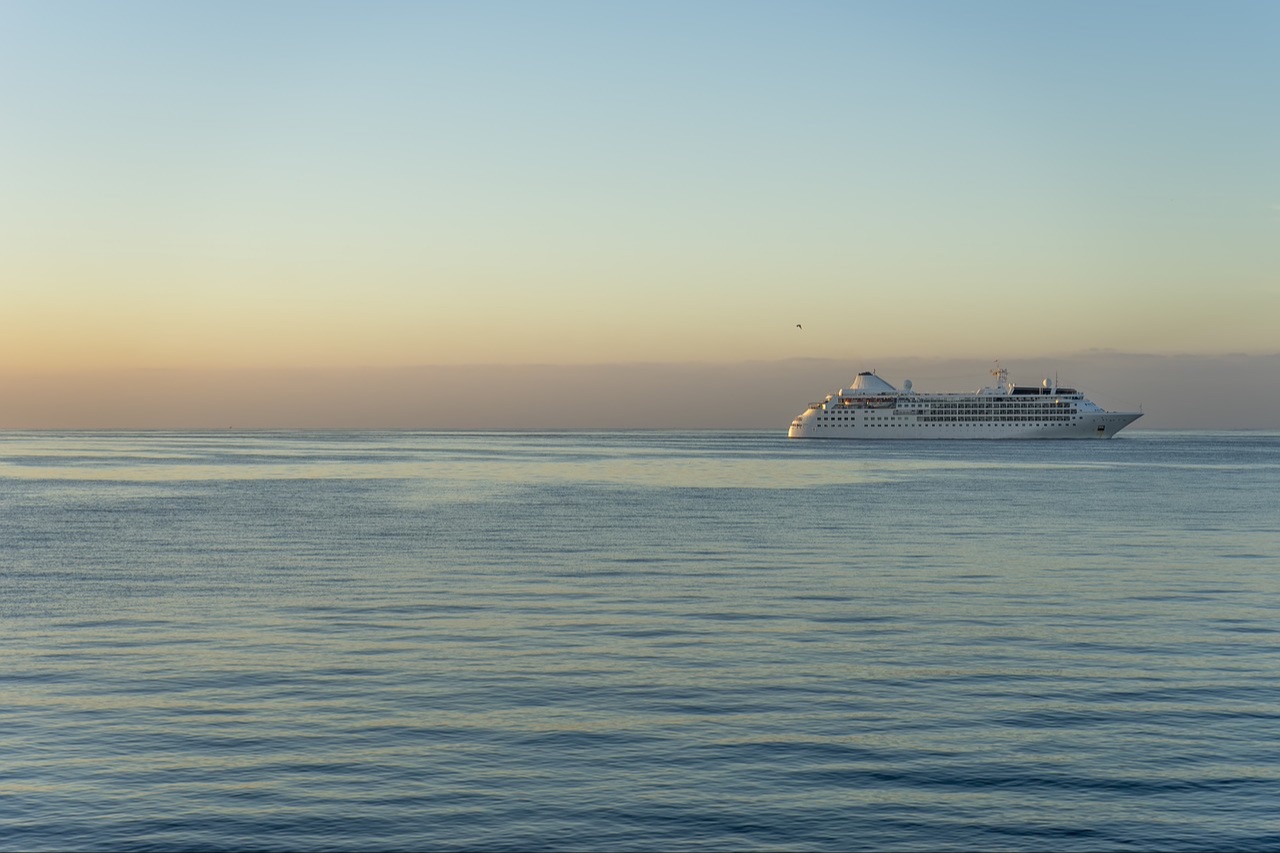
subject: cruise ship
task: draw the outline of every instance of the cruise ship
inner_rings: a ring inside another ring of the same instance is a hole
[[[792,438],[843,439],[1062,439],[1109,438],[1140,417],[1142,412],[1109,412],[1087,399],[1077,389],[1058,386],[1056,380],[1045,379],[1040,386],[1021,386],[1009,382],[1007,369],[997,367],[991,373],[996,383],[973,393],[920,393],[913,390],[911,380],[904,381],[902,391],[869,370],[858,374],[849,388],[840,389],[820,402],[815,402],[792,421],[787,435]]]

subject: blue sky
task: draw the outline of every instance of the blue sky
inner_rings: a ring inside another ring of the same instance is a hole
[[[1159,353],[1274,352],[1280,292],[1280,5],[1272,2],[970,3],[163,3],[9,2],[0,7],[0,292],[9,309],[0,321],[0,358],[9,373],[165,367],[219,368],[716,361],[802,357],[1047,355],[1100,347]]]

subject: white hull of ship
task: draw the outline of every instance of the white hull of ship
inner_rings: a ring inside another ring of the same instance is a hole
[[[930,423],[917,421],[909,415],[894,422],[876,419],[874,415],[854,416],[847,420],[823,423],[815,419],[797,419],[791,426],[787,435],[791,438],[881,440],[921,439],[926,440],[981,439],[1108,439],[1140,417],[1141,413],[1100,412],[1079,415],[1072,423],[1028,423],[983,421]]]

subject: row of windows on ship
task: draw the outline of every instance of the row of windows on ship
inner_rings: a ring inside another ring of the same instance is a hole
[[[1031,423],[1070,422],[1074,416],[1065,412],[1058,413],[1015,413],[995,415],[962,414],[954,415],[923,414],[910,416],[914,422],[1027,422]],[[908,415],[879,417],[868,417],[863,420],[870,422],[906,423]],[[828,415],[816,419],[821,422],[858,420],[854,415]]]
[[[1009,404],[996,406],[982,403],[933,403],[928,406],[928,410],[933,412],[962,413],[976,412],[980,413],[997,411],[1005,413],[1032,412],[1059,413],[1063,411],[1075,411],[1074,405],[1066,401]],[[920,404],[906,404],[895,407],[900,411],[914,412],[923,410]],[[862,407],[843,404],[837,404],[836,409],[857,409]]]
[[[1029,419],[973,419],[975,423],[949,424],[936,423],[936,421],[948,421],[945,417],[944,418],[920,419],[928,422],[924,423],[908,422],[864,423],[859,426],[866,428],[896,427],[901,428],[926,428],[945,425],[1001,427],[1006,426],[1010,427],[1041,426],[1047,427],[1057,425],[1059,421],[1064,422],[1070,422],[1070,418],[1037,420]],[[859,427],[856,423],[817,423],[816,428]],[[970,420],[961,418],[961,421]],[[957,420],[952,417],[951,421]]]

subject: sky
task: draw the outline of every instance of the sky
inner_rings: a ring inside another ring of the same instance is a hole
[[[325,425],[259,391],[291,377],[364,376],[336,404],[385,385],[382,412],[427,376],[473,377],[472,397],[494,394],[493,376],[559,375],[561,385],[646,383],[663,422],[678,426],[693,376],[783,376],[794,365],[846,364],[796,379],[796,404],[828,392],[870,361],[909,368],[916,359],[1082,364],[1101,351],[1151,358],[1142,381],[1163,382],[1235,359],[1230,376],[1264,377],[1280,343],[1280,4],[1273,2],[660,2],[101,2],[7,0],[0,4],[0,386],[11,392],[0,426],[149,425],[183,420],[156,387],[216,387],[249,422]],[[95,391],[106,388],[138,405],[127,418]],[[1280,427],[1280,408],[1262,412],[1247,426]]]
[[[856,369],[843,359],[800,358],[754,362],[620,363],[609,364],[445,365],[393,368],[145,369],[63,375],[56,382],[40,375],[0,376],[0,429],[464,429],[541,430],[590,429],[720,429],[773,430],[780,436],[807,405],[852,384]],[[1008,374],[1021,385],[1055,377],[1111,410],[1142,412],[1142,417],[1122,435],[1145,429],[1247,429],[1280,431],[1276,394],[1280,355],[1173,356],[1095,351],[1062,358],[1019,360]],[[992,361],[910,358],[863,364],[899,388],[910,378],[916,391],[974,391],[989,383]]]

